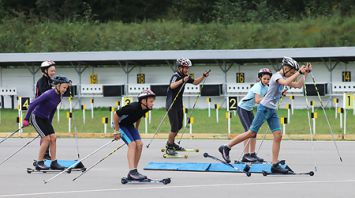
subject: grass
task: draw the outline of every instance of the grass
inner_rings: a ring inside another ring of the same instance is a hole
[[[225,114],[227,110],[221,109],[219,113],[219,123],[216,123],[216,115],[215,110],[212,110],[210,119],[208,116],[208,111],[206,110],[196,109],[193,113],[193,117],[195,117],[195,122],[193,126],[193,133],[214,133],[227,134],[227,122]],[[86,111],[86,124],[83,124],[82,117],[82,110],[76,110],[73,112],[74,122],[76,123],[78,132],[83,133],[88,132],[103,133],[104,126],[101,121],[101,117],[108,117],[110,124],[110,113],[107,108],[102,108],[98,109],[95,109],[95,118],[91,120],[91,115],[89,110]],[[286,126],[286,134],[309,134],[309,129],[307,111],[302,109],[295,109],[294,114],[291,118],[291,123]],[[17,129],[16,116],[17,118],[17,110],[1,109],[1,113],[0,132],[11,132]],[[54,116],[53,123],[56,132],[68,132],[68,120],[66,117],[66,113],[63,109],[60,113],[60,123],[57,122],[57,115]],[[329,130],[322,109],[316,108],[318,115],[316,130],[318,134],[329,134]],[[148,128],[148,133],[154,133],[156,130],[161,119],[165,113],[165,110],[161,109],[152,110],[152,121]],[[325,109],[334,131],[336,134],[340,134],[344,131],[340,128],[339,119],[334,118],[334,109]],[[244,131],[240,123],[239,118],[233,115],[231,123],[231,129],[232,133],[239,133]],[[355,122],[351,122],[355,117],[349,109],[348,111],[347,128],[348,134],[355,134]],[[167,133],[170,129],[168,118],[166,118],[162,124],[160,132],[163,133]],[[283,116],[287,117],[287,110],[283,109],[279,109],[279,117]],[[141,121],[140,132],[144,134],[144,120]],[[264,133],[267,129],[267,124],[264,124],[259,133]],[[29,127],[24,130],[24,132],[32,132],[34,131],[33,127]],[[108,123],[108,133],[113,131]],[[186,129],[185,133],[189,133],[189,129]],[[74,133],[74,126],[72,130]]]

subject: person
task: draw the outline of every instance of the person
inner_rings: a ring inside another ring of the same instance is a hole
[[[237,112],[241,123],[245,131],[248,131],[252,122],[254,118],[253,112],[253,108],[260,103],[262,99],[265,95],[268,89],[269,82],[272,75],[271,69],[266,68],[261,68],[258,73],[258,82],[251,87],[246,96],[242,98],[237,107]],[[251,138],[244,141],[244,154],[241,162],[262,162],[265,160],[259,157],[255,152],[256,142],[256,138]]]
[[[184,58],[180,58],[176,60],[177,71],[173,75],[170,80],[169,86],[167,90],[166,107],[167,112],[168,110],[168,115],[171,128],[166,145],[166,153],[169,155],[175,155],[178,153],[175,151],[182,151],[185,149],[179,145],[175,143],[175,138],[177,134],[183,125],[183,94],[186,83],[190,83],[196,85],[200,84],[203,80],[203,79],[208,77],[209,73],[205,71],[202,76],[194,80],[189,74],[189,70],[192,65],[191,60]],[[170,105],[171,107],[169,111]]]
[[[146,176],[139,173],[137,169],[141,156],[143,145],[139,132],[139,128],[141,119],[148,111],[152,110],[156,96],[154,92],[148,89],[144,91],[138,95],[138,102],[131,103],[116,111],[113,118],[114,120],[114,139],[117,140],[121,138],[128,146],[128,150],[127,154],[128,164],[129,170],[127,178],[131,180],[143,180],[147,178]]]
[[[33,126],[42,139],[42,143],[39,150],[38,159],[36,163],[36,170],[46,170],[50,169],[59,170],[64,170],[64,167],[60,165],[57,161],[56,154],[56,137],[54,129],[52,125],[52,120],[58,104],[62,101],[62,95],[66,92],[72,82],[65,77],[61,76],[56,76],[53,80],[53,88],[45,92],[40,96],[35,99],[30,103],[27,113],[23,122],[23,127],[29,126],[29,121],[30,119]],[[44,153],[50,144],[51,164],[48,168],[44,163]]]
[[[249,138],[255,138],[260,128],[266,120],[270,129],[273,133],[272,158],[272,164],[271,171],[275,173],[280,173],[284,174],[289,173],[287,169],[281,166],[278,160],[282,135],[280,127],[280,121],[277,112],[277,106],[279,101],[281,97],[284,86],[289,86],[295,88],[302,88],[304,84],[305,79],[307,75],[312,69],[312,65],[308,63],[300,68],[298,63],[293,59],[289,57],[284,57],[282,61],[281,67],[279,71],[273,75],[270,80],[269,88],[265,96],[261,101],[257,108],[257,112],[248,131],[237,136],[226,145],[221,145],[218,150],[222,155],[223,159],[228,163],[230,163],[230,158],[229,153],[231,149],[234,145],[238,144],[245,140]]]
[[[52,87],[52,78],[55,76],[56,72],[55,62],[50,60],[48,60],[43,62],[42,61],[40,68],[42,73],[42,77],[37,81],[36,86],[36,91],[35,95],[36,99],[38,97],[48,90],[50,90]],[[44,158],[48,160],[50,160],[51,159],[49,149],[49,145],[46,151]],[[40,146],[42,142],[42,138],[40,141]]]

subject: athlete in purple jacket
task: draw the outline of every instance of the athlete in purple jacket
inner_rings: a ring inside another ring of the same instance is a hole
[[[29,121],[31,118],[31,123],[42,139],[42,143],[40,146],[38,160],[36,164],[36,170],[48,170],[49,168],[58,170],[64,170],[64,167],[58,164],[56,158],[56,137],[55,132],[52,125],[52,121],[53,117],[58,105],[61,101],[62,96],[66,91],[70,85],[71,81],[64,77],[60,76],[56,76],[53,80],[54,88],[47,91],[30,103],[26,116],[23,122],[24,127],[29,125]],[[48,168],[44,163],[44,154],[49,144],[50,146],[50,151],[52,163]]]

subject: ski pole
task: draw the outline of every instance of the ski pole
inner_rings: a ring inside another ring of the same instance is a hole
[[[114,139],[106,143],[100,147],[98,148],[94,151],[83,158],[77,161],[73,164],[68,167],[64,170],[60,172],[54,176],[47,180],[43,180],[44,184],[46,184],[50,182],[52,180],[56,178],[60,175],[72,168],[74,167],[81,162],[94,154],[97,153],[97,152],[110,144],[116,140]]]
[[[0,144],[7,140],[7,139],[11,138],[11,137],[25,127],[21,127],[23,128],[20,128],[10,134],[6,137],[0,141]]]
[[[119,146],[111,152],[104,157],[98,161],[93,165],[88,168],[83,172],[81,172],[81,174],[74,178],[72,181],[76,181],[79,178],[85,174],[100,163],[102,162],[113,154],[125,145],[126,144],[123,144]]]
[[[305,95],[306,103],[307,113],[308,121],[310,136],[311,145],[312,153],[314,161],[314,169],[316,173],[317,171],[317,165],[315,157],[314,145],[314,141],[313,136],[311,123],[310,119],[311,119],[310,117],[309,102],[307,94],[306,86],[304,84],[303,86]]]
[[[338,157],[341,162],[343,161],[338,147],[336,142],[335,139],[333,128],[331,127],[328,117],[326,113],[325,108],[322,101],[318,88],[316,85],[316,81],[314,76],[312,72],[310,72],[311,76],[315,89],[317,93],[318,99],[320,103],[320,105],[323,111],[324,115],[326,119],[327,124],[329,128],[333,143],[337,152]]]
[[[40,136],[38,135],[30,141],[25,144],[21,147],[19,148],[21,149],[19,149],[15,152],[9,156],[0,163],[0,166],[3,164],[18,153],[27,146],[31,143]]]
[[[197,103],[201,95],[201,92],[200,90],[200,93],[197,95],[192,108],[190,112],[189,110],[189,117],[188,115],[189,121],[191,117]],[[184,130],[182,131],[181,136],[178,142],[179,146],[180,144],[180,143],[183,137],[186,130],[186,127],[188,126],[184,126]],[[201,85],[201,89],[204,87],[205,82],[207,78],[208,77],[204,78],[202,83]],[[212,70],[208,69],[210,70],[206,71],[207,74]]]

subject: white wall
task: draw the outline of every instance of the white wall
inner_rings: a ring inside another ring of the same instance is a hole
[[[25,97],[34,97],[33,87],[36,82],[33,81],[32,74],[25,68],[0,68],[0,87],[4,87],[11,88],[16,87],[19,95]],[[126,84],[127,80],[127,77],[121,67],[98,67],[93,69],[90,67],[82,73],[82,84],[89,84],[89,76],[93,71],[98,74],[98,84]],[[169,81],[173,72],[169,66],[151,66],[149,67],[136,67],[130,72],[128,81],[131,83],[136,83],[136,77],[137,73],[145,73],[146,83],[151,84],[168,84]],[[274,71],[272,66],[268,65],[255,64],[241,65],[234,64],[227,74],[227,82],[235,82],[235,72],[245,72],[245,82],[255,82],[258,70],[263,67],[268,67]],[[208,69],[211,69],[210,77],[206,81],[207,84],[221,84],[225,82],[225,77],[219,66],[215,65],[203,66],[200,65],[191,67],[191,72],[198,76]],[[314,68],[313,72],[316,78],[317,82],[331,82],[329,71],[323,63],[314,63],[313,68]],[[339,63],[333,72],[333,82],[340,82],[342,79],[342,72],[347,66],[347,70],[352,72],[353,76],[352,78],[355,79],[355,63],[347,65],[344,63]],[[79,78],[77,73],[74,68],[61,67],[57,67],[57,74],[66,76],[72,80],[74,84],[79,84]],[[95,98],[95,106],[111,106],[115,104],[115,101],[120,100],[120,98]],[[297,108],[305,108],[305,101],[304,97],[296,97],[295,106]],[[207,104],[205,96],[200,98],[197,108],[206,108]],[[156,107],[165,107],[165,97],[158,97],[156,104]],[[195,99],[194,97],[185,97],[184,101],[186,106],[192,106]],[[212,97],[212,103],[223,104],[224,98],[222,97]],[[5,96],[5,105],[8,109],[10,106],[10,97]],[[82,104],[87,104],[89,107],[89,98],[82,98],[81,100]],[[39,71],[35,77],[36,81],[41,77],[41,73]],[[325,104],[330,97],[324,97]],[[62,106],[67,107],[66,101],[65,99]],[[307,82],[312,82],[310,77],[308,77]],[[75,102],[77,108],[80,107],[79,103]],[[317,100],[314,96],[309,98]],[[288,102],[288,97],[284,102]],[[330,83],[327,87],[330,88]]]

